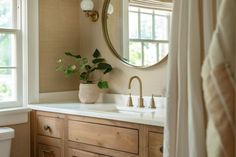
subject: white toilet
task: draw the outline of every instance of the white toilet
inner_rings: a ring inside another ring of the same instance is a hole
[[[3,128],[0,127],[0,149],[1,154],[0,156],[3,157],[10,157],[11,145],[11,141],[13,137],[14,139],[14,129],[5,127],[1,127]]]

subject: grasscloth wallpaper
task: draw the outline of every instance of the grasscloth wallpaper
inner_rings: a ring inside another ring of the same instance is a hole
[[[68,50],[86,57],[90,57],[95,49],[98,48],[106,59],[114,68],[113,72],[108,75],[110,86],[109,93],[127,93],[128,80],[131,76],[136,75],[140,76],[142,78],[143,84],[144,95],[157,94],[161,94],[165,91],[166,81],[167,64],[166,63],[147,69],[136,69],[128,67],[119,61],[111,52],[105,42],[103,35],[102,29],[101,16],[98,22],[94,23],[89,20],[80,9],[79,2],[81,1],[73,0],[64,1],[60,0],[50,0],[52,1],[43,0],[40,4],[40,77],[40,93],[65,91],[78,89],[78,81],[75,77],[71,78],[65,79],[62,74],[55,72],[56,59],[63,54],[63,52]],[[101,15],[103,5],[103,0],[95,0],[95,9],[98,10]],[[133,92],[137,94],[138,86],[135,81],[133,87],[134,87]],[[66,2],[66,7],[61,5]]]

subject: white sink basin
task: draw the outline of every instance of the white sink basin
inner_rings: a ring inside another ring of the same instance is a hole
[[[110,103],[102,104],[83,104],[73,103],[70,103],[66,104],[58,104],[54,106],[55,105],[41,105],[47,107],[49,107],[48,106],[57,108],[66,109],[70,109],[82,111],[88,111],[101,112],[118,113],[127,114],[138,115],[146,113],[152,113],[157,112],[157,109],[143,108],[132,107],[122,106],[118,106],[115,104]]]
[[[117,110],[122,111],[132,112],[141,113],[150,113],[158,111],[156,110],[158,109],[144,108],[131,107],[123,106],[116,106]]]

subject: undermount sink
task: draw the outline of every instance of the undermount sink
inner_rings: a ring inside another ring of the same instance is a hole
[[[125,106],[116,106],[119,111],[126,111],[130,112],[145,113],[150,113],[158,111],[156,109],[146,108],[131,107]]]
[[[59,104],[55,105],[56,108],[69,109],[84,111],[91,111],[102,112],[117,113],[134,114],[148,113],[152,113],[157,111],[156,109],[146,108],[131,107],[125,106],[117,106],[116,104],[108,103],[102,104],[104,103],[98,104],[82,104],[71,103],[67,104]],[[46,107],[48,106],[53,107],[53,105],[41,105]]]

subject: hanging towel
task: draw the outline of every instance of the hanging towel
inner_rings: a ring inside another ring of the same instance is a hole
[[[207,151],[208,157],[235,157],[235,138],[236,134],[235,119],[235,77],[233,73],[233,67],[235,67],[236,41],[236,0],[223,0],[221,3],[218,15],[217,24],[209,50],[208,54],[204,62],[202,69],[203,88],[204,94],[205,104],[208,114],[207,139]]]

